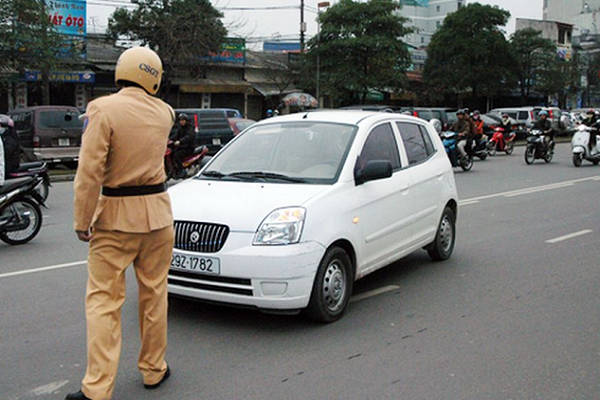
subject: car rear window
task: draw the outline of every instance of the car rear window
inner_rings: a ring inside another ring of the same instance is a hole
[[[79,120],[79,113],[71,110],[53,110],[51,111],[41,111],[39,114],[38,123],[38,127],[42,129],[52,129],[56,128],[65,129],[81,129],[83,125],[83,122]]]
[[[519,111],[516,119],[519,120],[527,120],[528,118],[528,112],[526,111]]]

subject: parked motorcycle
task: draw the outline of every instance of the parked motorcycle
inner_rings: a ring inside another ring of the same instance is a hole
[[[164,161],[165,165],[165,171],[168,180],[171,179],[186,179],[193,176],[199,172],[202,167],[208,163],[212,157],[206,155],[209,150],[207,146],[198,146],[189,157],[184,158],[180,169],[173,158],[173,149],[174,151],[173,141],[169,141]]]
[[[572,138],[571,147],[572,145],[572,159],[575,167],[580,167],[584,159],[589,161],[596,165],[600,164],[600,135],[597,135],[590,127],[583,125],[579,125]],[[591,134],[596,134],[596,145],[590,152],[589,145]]]
[[[6,178],[8,180],[16,179],[26,177],[35,177],[39,176],[43,179],[41,184],[36,189],[40,194],[44,201],[46,201],[49,195],[49,187],[51,186],[50,179],[48,173],[48,167],[46,163],[41,161],[21,163],[18,170],[10,173],[8,175]]]
[[[31,177],[19,178],[5,181],[4,185],[0,186],[0,240],[12,245],[18,245],[26,243],[33,239],[38,233],[42,225],[42,214],[40,206],[45,206],[43,199],[36,188],[43,183],[43,178],[39,177]]]
[[[441,134],[441,136],[445,149],[453,167],[461,167],[465,171],[469,171],[473,166],[473,156],[466,154],[468,155],[463,156],[458,149],[458,132],[446,131]]]
[[[525,160],[528,165],[532,164],[537,159],[543,159],[547,163],[551,162],[554,154],[554,141],[549,142],[548,149],[545,144],[545,135],[541,130],[535,129],[529,132],[527,138],[527,143],[525,153]]]
[[[496,155],[497,151],[504,151],[507,155],[511,155],[514,150],[514,140],[516,136],[514,132],[508,133],[508,139],[505,138],[505,130],[500,127],[495,127],[492,137],[488,143],[488,152],[490,156]]]

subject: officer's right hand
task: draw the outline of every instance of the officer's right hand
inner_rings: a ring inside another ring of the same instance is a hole
[[[87,231],[76,231],[76,235],[77,234],[79,240],[83,242],[88,242],[92,239],[93,235],[91,232],[92,231],[88,229]]]

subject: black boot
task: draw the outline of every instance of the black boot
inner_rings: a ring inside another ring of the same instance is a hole
[[[66,396],[65,399],[66,400],[92,400],[86,396],[85,395],[80,389],[78,392],[71,393]]]

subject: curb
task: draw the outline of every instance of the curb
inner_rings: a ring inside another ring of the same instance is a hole
[[[70,175],[50,175],[50,182],[69,182],[74,180],[75,176],[74,174]]]

